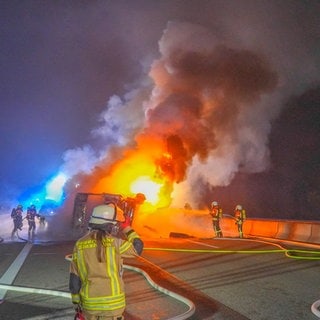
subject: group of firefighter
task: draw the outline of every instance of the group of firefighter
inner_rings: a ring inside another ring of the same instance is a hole
[[[11,235],[12,240],[15,236],[18,236],[17,232],[22,230],[23,226],[23,220],[26,219],[28,223],[28,237],[30,238],[34,236],[36,228],[36,224],[35,219],[38,218],[41,226],[45,224],[45,217],[41,215],[38,213],[35,205],[31,205],[31,206],[27,208],[26,216],[24,218],[23,215],[23,207],[20,203],[17,207],[13,208],[11,212],[11,217],[13,221],[13,229]]]
[[[221,238],[223,237],[223,233],[220,226],[220,220],[222,219],[223,215],[222,209],[217,201],[212,201],[211,205],[210,210],[209,212],[212,218],[213,227],[215,234],[216,238]],[[243,238],[243,224],[246,219],[246,212],[242,205],[241,205],[237,204],[234,210],[234,214],[233,218],[235,219],[235,224],[237,225],[239,236],[239,238]]]
[[[117,206],[114,202],[106,202],[93,208],[88,224],[88,232],[76,241],[72,254],[69,272],[69,287],[71,298],[76,314],[74,319],[81,320],[96,320],[100,319],[113,320],[124,320],[123,314],[126,306],[126,300],[122,276],[123,268],[123,258],[134,257],[141,255],[144,245],[140,237],[131,226],[133,212],[127,208],[123,221],[117,220]],[[220,207],[217,201],[213,201],[210,208],[210,212],[216,237],[223,237],[219,222],[223,215]],[[42,216],[38,214],[35,206],[31,205],[27,210],[26,219],[29,225],[29,236],[36,230],[35,217],[43,223]],[[21,204],[12,210],[11,216],[14,222],[13,237],[17,231],[22,229],[23,223],[23,208]],[[234,212],[234,219],[238,227],[239,237],[243,237],[242,227],[247,215],[241,205],[236,205]],[[133,203],[127,203],[134,209],[136,204],[141,204],[145,198]]]

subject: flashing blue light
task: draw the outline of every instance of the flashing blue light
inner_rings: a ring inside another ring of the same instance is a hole
[[[46,203],[54,203],[58,206],[63,202],[64,190],[64,186],[68,178],[63,173],[59,173],[52,178],[47,182],[46,182],[44,186],[26,192],[18,202],[23,205],[24,208],[26,208],[33,204],[39,209]]]

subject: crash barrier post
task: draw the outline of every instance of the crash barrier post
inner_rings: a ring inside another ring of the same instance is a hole
[[[275,234],[275,238],[280,239],[289,239],[291,231],[292,225],[292,224],[287,221],[278,221],[278,231],[276,235]]]
[[[277,221],[269,220],[263,220],[261,219],[257,220],[255,219],[251,219],[251,222],[250,235],[266,237],[273,238],[277,235],[278,231],[278,225]],[[244,223],[244,227],[245,229],[245,224],[249,222],[250,221],[245,221]]]
[[[293,240],[298,241],[307,242],[311,235],[311,223],[303,222],[299,222],[293,221],[292,223],[291,221],[292,227],[291,233],[289,236],[289,240]]]
[[[312,226],[311,231],[311,235],[308,241],[308,242],[315,243],[319,243],[320,245],[320,223],[313,223]]]

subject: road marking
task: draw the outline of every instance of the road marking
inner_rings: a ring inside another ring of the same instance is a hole
[[[19,254],[13,262],[0,279],[0,283],[3,284],[8,284],[6,285],[12,284],[15,278],[23,264],[29,253],[32,247],[32,243],[27,243]],[[1,290],[0,288],[0,303],[4,301],[3,300],[6,294],[7,290]]]
[[[218,248],[220,247],[216,246],[200,242],[192,240],[187,240],[190,242],[198,244],[205,246],[211,247],[214,248]]]

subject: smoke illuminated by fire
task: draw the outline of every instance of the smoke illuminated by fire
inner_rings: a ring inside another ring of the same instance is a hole
[[[62,172],[68,168],[77,169],[67,160],[77,158],[76,163],[82,163],[81,157],[85,158],[85,170],[79,169],[77,174],[86,173],[80,184],[82,192],[98,192],[119,193],[129,196],[140,191],[147,196],[146,204],[155,208],[165,207],[175,204],[182,206],[196,189],[199,178],[214,186],[229,184],[237,171],[256,172],[262,171],[267,167],[269,159],[268,136],[273,113],[267,99],[277,86],[277,77],[263,57],[254,52],[227,47],[205,28],[187,23],[169,23],[159,43],[160,58],[154,61],[150,68],[147,81],[141,82],[141,87],[133,90],[123,99],[113,96],[102,116],[103,125],[93,130],[94,137],[98,137],[103,144],[102,150],[94,152],[87,146],[81,150],[68,150]],[[172,199],[173,192],[180,195],[178,199]]]
[[[138,193],[143,193],[146,197],[147,204],[157,207],[168,206],[170,201],[167,199],[165,190],[167,181],[166,177],[159,174],[155,165],[155,159],[150,153],[131,151],[126,154],[124,159],[116,163],[112,168],[110,174],[99,180],[97,184],[93,187],[92,192],[100,193],[105,192],[127,195],[132,195]]]

